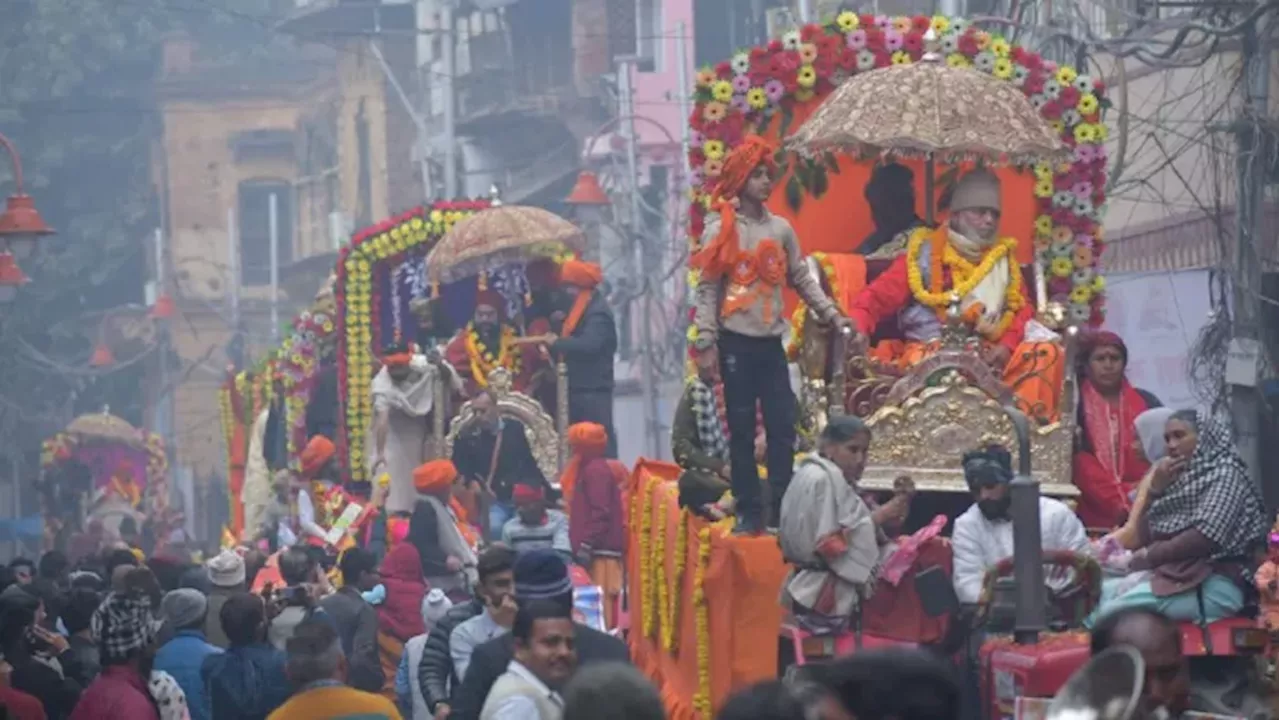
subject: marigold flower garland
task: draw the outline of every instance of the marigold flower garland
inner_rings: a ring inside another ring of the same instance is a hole
[[[654,620],[654,604],[649,600],[652,590],[651,563],[652,565],[650,529],[652,524],[651,501],[651,479],[641,482],[641,500],[639,504],[639,551],[640,565],[639,572],[640,590],[639,605],[641,609],[641,631],[643,637],[652,637]]]
[[[674,565],[671,580],[672,590],[662,604],[663,616],[661,620],[661,647],[666,651],[672,653],[678,651],[677,632],[680,621],[679,611],[683,592],[683,577],[686,561],[689,511],[681,508],[676,533]],[[679,492],[672,488],[670,492],[674,498]]]
[[[698,680],[695,693],[692,700],[694,711],[708,719],[712,717],[710,640],[709,633],[709,612],[705,589],[705,577],[711,549],[711,530],[707,526],[698,531],[697,559],[694,572],[692,601],[694,606],[695,617],[696,659]]]
[[[519,353],[514,352],[516,336],[515,329],[504,325],[500,336],[498,354],[494,356],[492,349],[485,347],[474,327],[474,323],[468,323],[465,332],[465,348],[469,358],[472,377],[480,388],[488,387],[488,375],[498,367],[506,367],[513,376],[518,376],[521,370],[521,359]]]
[[[657,515],[654,525],[653,540],[651,546],[650,570],[653,574],[651,586],[654,596],[646,596],[644,602],[648,605],[653,605],[656,609],[659,622],[655,623],[660,633],[666,633],[665,620],[667,604],[671,593],[667,583],[665,555],[666,541],[666,522],[668,514],[668,506],[660,501],[656,507]],[[645,637],[654,637],[647,633]]]
[[[975,289],[1001,259],[1011,258],[1018,244],[1011,238],[999,239],[976,266],[950,250],[943,233],[920,228],[909,237],[906,253],[906,262],[909,287],[917,301],[936,310],[940,317],[944,317],[953,295],[963,298]],[[1008,262],[1010,276],[1006,285],[1004,311],[998,324],[988,335],[988,340],[996,340],[1006,331],[1016,312],[1022,308],[1025,301],[1021,292],[1020,269],[1015,261]],[[925,289],[919,263],[919,256],[924,243],[931,235],[930,262],[930,289]],[[942,289],[944,267],[952,271],[952,286],[948,289]]]
[[[801,299],[797,304],[791,319],[792,334],[786,351],[788,359],[793,361],[797,359],[799,355],[801,341],[807,317],[807,305]],[[826,252],[816,252],[811,255],[819,265],[827,281],[830,292],[830,296],[837,299],[841,297],[841,293],[834,264]]]

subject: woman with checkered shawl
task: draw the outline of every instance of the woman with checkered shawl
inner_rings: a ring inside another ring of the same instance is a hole
[[[1173,414],[1166,423],[1164,434],[1168,455],[1154,465],[1148,503],[1139,521],[1139,548],[1132,554],[1127,571],[1147,573],[1146,579],[1136,584],[1120,582],[1132,586],[1112,598],[1104,582],[1103,602],[1087,625],[1119,609],[1140,607],[1154,610],[1176,620],[1201,620],[1211,622],[1237,613],[1243,606],[1246,573],[1268,531],[1261,496],[1236,451],[1230,434],[1223,422],[1189,409]]]
[[[727,504],[719,502],[730,489],[729,476],[729,446],[720,408],[714,389],[717,379],[715,365],[699,368],[698,375],[690,379],[678,404],[672,426],[671,444],[673,457],[683,471],[678,482],[680,506],[709,519],[718,519],[724,516]]]

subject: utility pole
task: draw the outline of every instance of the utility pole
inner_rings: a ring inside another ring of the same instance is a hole
[[[626,144],[626,162],[631,221],[630,236],[626,256],[629,266],[634,270],[635,254],[639,251],[642,272],[638,276],[632,271],[627,277],[640,277],[638,296],[642,303],[642,341],[643,367],[642,385],[645,404],[645,434],[647,449],[651,457],[661,457],[657,388],[652,310],[654,280],[659,274],[654,258],[656,254],[650,244],[650,234],[645,231],[638,175],[638,139],[636,130],[632,79],[635,57],[619,57],[617,63],[621,126]]]
[[[230,348],[239,348],[233,357],[227,359],[239,370],[244,357],[244,350],[240,319],[240,292],[242,280],[238,248],[238,238],[236,220],[236,210],[232,207],[228,207],[226,216],[228,284],[225,291],[228,317],[230,318],[231,336]]]
[[[271,337],[273,346],[278,345],[280,340],[279,293],[279,248],[278,225],[278,198],[274,192],[269,195],[269,233],[270,255],[269,259],[270,287],[270,307]]]
[[[454,80],[456,61],[456,25],[454,14],[453,0],[441,0],[441,16],[443,83],[442,105],[444,144],[444,194],[446,199],[452,200],[458,197],[456,157],[455,101]]]
[[[172,389],[170,385],[169,356],[171,346],[169,330],[169,322],[167,318],[157,318],[158,332],[158,368],[160,393],[156,398],[155,417],[154,421],[156,431],[163,439],[168,452],[172,453],[176,450],[174,441],[171,408]],[[166,268],[166,258],[164,233],[162,228],[158,227],[154,230],[155,270],[155,294],[157,299],[165,294]],[[170,463],[169,470],[171,480],[174,464]]]
[[[798,20],[798,24],[803,25],[812,22],[812,4],[811,0],[798,0],[797,5],[797,12],[799,16]]]
[[[1239,452],[1249,468],[1251,478],[1256,484],[1261,482],[1259,445],[1258,440],[1260,405],[1257,386],[1258,378],[1261,281],[1261,267],[1258,257],[1259,240],[1257,232],[1266,174],[1263,125],[1267,118],[1271,47],[1260,47],[1257,24],[1245,29],[1242,37],[1241,54],[1243,79],[1241,113],[1233,124],[1237,145],[1236,241],[1232,261],[1233,289],[1233,335],[1229,350],[1227,378],[1231,385],[1232,417]]]

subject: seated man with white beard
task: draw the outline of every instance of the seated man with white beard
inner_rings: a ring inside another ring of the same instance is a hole
[[[1001,212],[1001,181],[989,171],[980,169],[968,173],[955,185],[947,222],[935,230],[923,226],[911,232],[905,251],[859,293],[848,311],[855,328],[854,348],[865,349],[881,321],[896,317],[901,338],[881,340],[868,354],[877,361],[906,370],[937,350],[951,300],[958,296],[962,321],[982,343],[981,356],[1015,393],[1024,412],[1042,422],[1055,420],[1063,375],[1063,353],[1050,332],[1034,321],[1034,296],[1024,287],[1022,270],[1017,260],[1018,239],[998,237]]]
[[[999,445],[990,445],[982,449],[966,453],[963,459],[964,476],[976,502],[955,521],[952,540],[953,556],[953,584],[961,604],[974,604],[978,602],[986,572],[1014,552],[1010,484],[1014,478],[1009,450]],[[1042,496],[1039,503],[1042,550],[1065,550],[1083,554],[1090,553],[1090,544],[1083,525],[1076,515],[1063,502]],[[1070,578],[1046,576],[1046,585],[1059,590]]]

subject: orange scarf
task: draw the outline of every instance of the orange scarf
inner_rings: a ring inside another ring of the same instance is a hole
[[[712,210],[718,211],[721,223],[716,238],[691,256],[690,265],[700,270],[704,279],[717,280],[731,272],[736,264],[740,249],[740,240],[737,226],[736,199],[753,171],[762,163],[774,164],[773,156],[778,146],[771,141],[756,135],[750,135],[736,148],[726,158],[714,192]]]
[[[590,301],[594,290],[583,289],[578,291],[578,294],[562,326],[560,337],[566,338],[571,336],[581,320]]]

